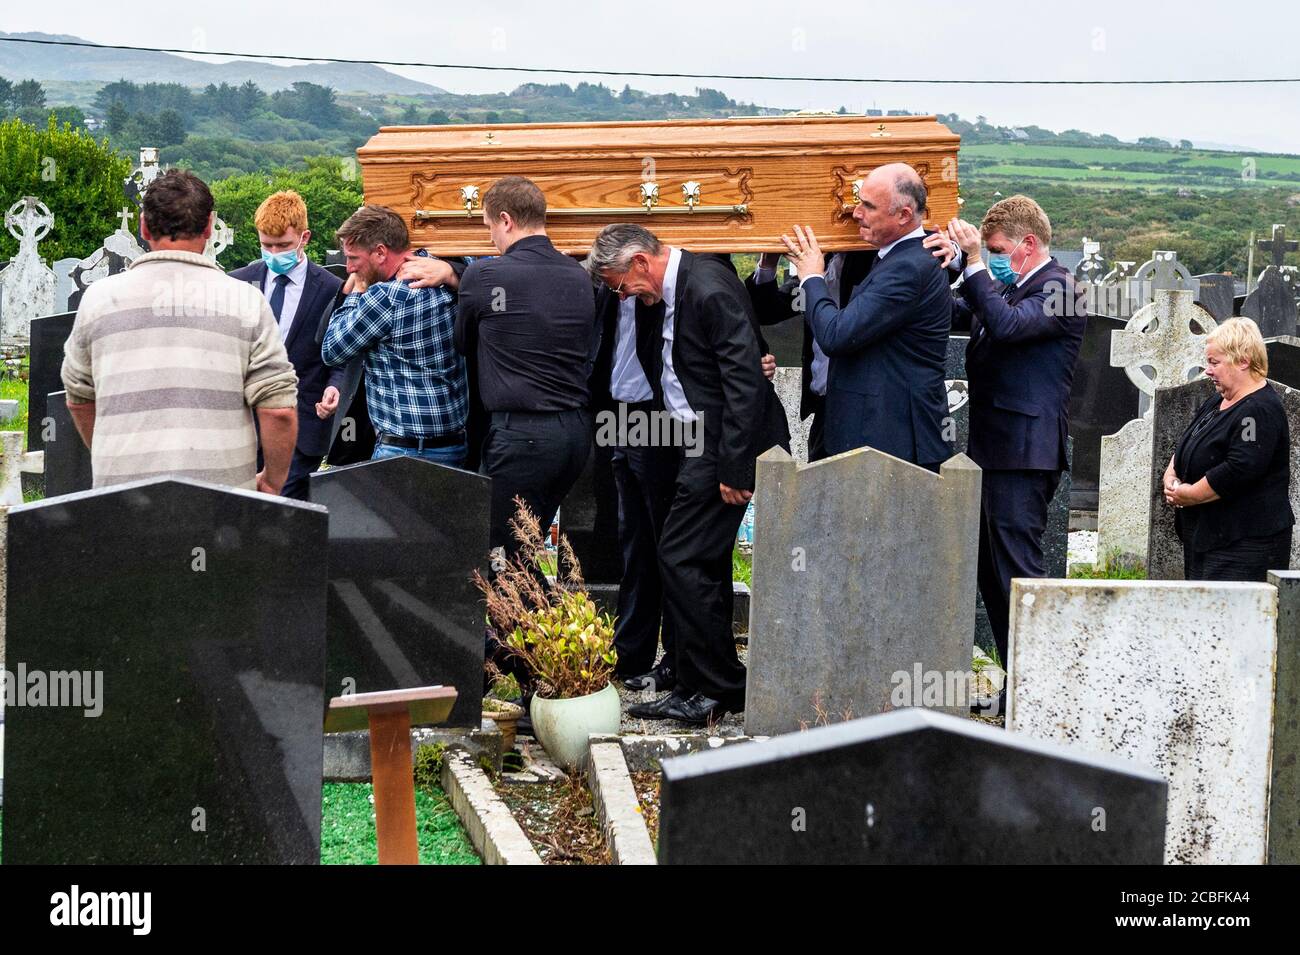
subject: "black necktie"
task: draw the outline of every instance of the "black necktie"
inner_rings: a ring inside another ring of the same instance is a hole
[[[270,305],[277,322],[279,323],[283,306],[285,294],[285,289],[290,280],[288,275],[281,274],[277,276],[274,283],[275,287],[270,298]]]

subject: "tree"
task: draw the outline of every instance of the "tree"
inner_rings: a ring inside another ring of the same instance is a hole
[[[46,94],[40,83],[34,79],[28,79],[20,82],[13,87],[12,100],[15,108],[20,109],[35,107],[41,107],[45,105]]]
[[[116,214],[123,204],[122,184],[131,169],[131,162],[84,130],[56,124],[52,117],[43,128],[15,119],[0,123],[0,196],[16,198],[27,195],[36,196],[48,206],[54,217],[54,227],[40,246],[40,255],[50,261],[68,257],[86,257],[98,247],[105,236],[118,227]],[[0,229],[0,258],[12,257],[17,251],[17,241]]]
[[[701,108],[716,110],[728,108],[733,104],[725,94],[718,90],[709,88],[696,88],[696,97]]]
[[[361,181],[352,174],[352,167],[336,157],[312,157],[306,159],[307,168],[303,170],[277,168],[268,175],[261,173],[242,174],[210,183],[218,213],[235,232],[234,242],[222,257],[230,268],[259,259],[260,249],[253,220],[257,208],[266,197],[278,190],[293,189],[305,199],[313,235],[308,246],[309,255],[318,263],[323,263],[326,249],[335,246],[334,232],[363,202]]]
[[[13,100],[13,83],[4,77],[0,77],[0,113],[7,113],[12,106]]]
[[[162,147],[180,144],[185,140],[186,132],[184,120],[180,113],[171,109],[163,109],[156,118],[155,129],[156,146]]]
[[[236,118],[245,119],[252,115],[255,110],[261,108],[266,98],[265,94],[254,81],[248,80],[239,87],[235,103],[236,113]]]
[[[1183,149],[1190,150],[1194,148],[1194,144],[1190,140],[1186,139],[1180,139],[1178,146],[1178,148]]]
[[[439,109],[429,112],[425,118],[426,125],[446,125],[452,122],[451,116],[444,110]]]
[[[119,100],[114,99],[109,105],[106,114],[106,128],[109,134],[114,136],[120,134],[131,117],[127,107]]]
[[[418,107],[413,103],[407,106],[401,115],[401,123],[404,125],[418,125],[420,120]]]

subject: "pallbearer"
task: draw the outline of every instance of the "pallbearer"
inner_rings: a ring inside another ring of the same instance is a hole
[[[644,306],[663,305],[661,337],[650,342],[644,361],[656,401],[682,426],[681,433],[693,437],[677,449],[679,468],[671,507],[665,522],[659,550],[666,620],[676,633],[676,688],[659,700],[630,708],[631,716],[703,724],[744,708],[745,672],[736,655],[732,626],[732,548],[753,489],[756,457],[775,444],[789,449],[784,412],[761,368],[758,326],[745,288],[728,263],[713,256],[700,256],[663,244],[643,226],[618,223],[602,229],[593,246],[587,267],[622,297],[635,296]]]

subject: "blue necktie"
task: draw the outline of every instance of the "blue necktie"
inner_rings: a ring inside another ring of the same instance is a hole
[[[274,283],[275,287],[270,298],[270,306],[278,324],[280,319],[284,301],[286,287],[290,281],[288,275],[278,275]]]

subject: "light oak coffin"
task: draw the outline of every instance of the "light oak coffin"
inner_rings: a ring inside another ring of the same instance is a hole
[[[526,175],[542,188],[548,203],[547,230],[557,247],[569,254],[585,254],[598,231],[610,222],[633,221],[646,225],[664,241],[700,252],[783,251],[779,236],[795,223],[811,225],[826,251],[864,247],[852,218],[857,181],[880,164],[907,161],[925,179],[929,192],[926,225],[941,225],[958,212],[957,151],[960,138],[930,116],[884,117],[796,116],[673,121],[384,127],[359,151],[366,201],[394,208],[407,222],[414,243],[442,255],[496,254],[482,220],[481,198],[496,179],[506,175]]]

